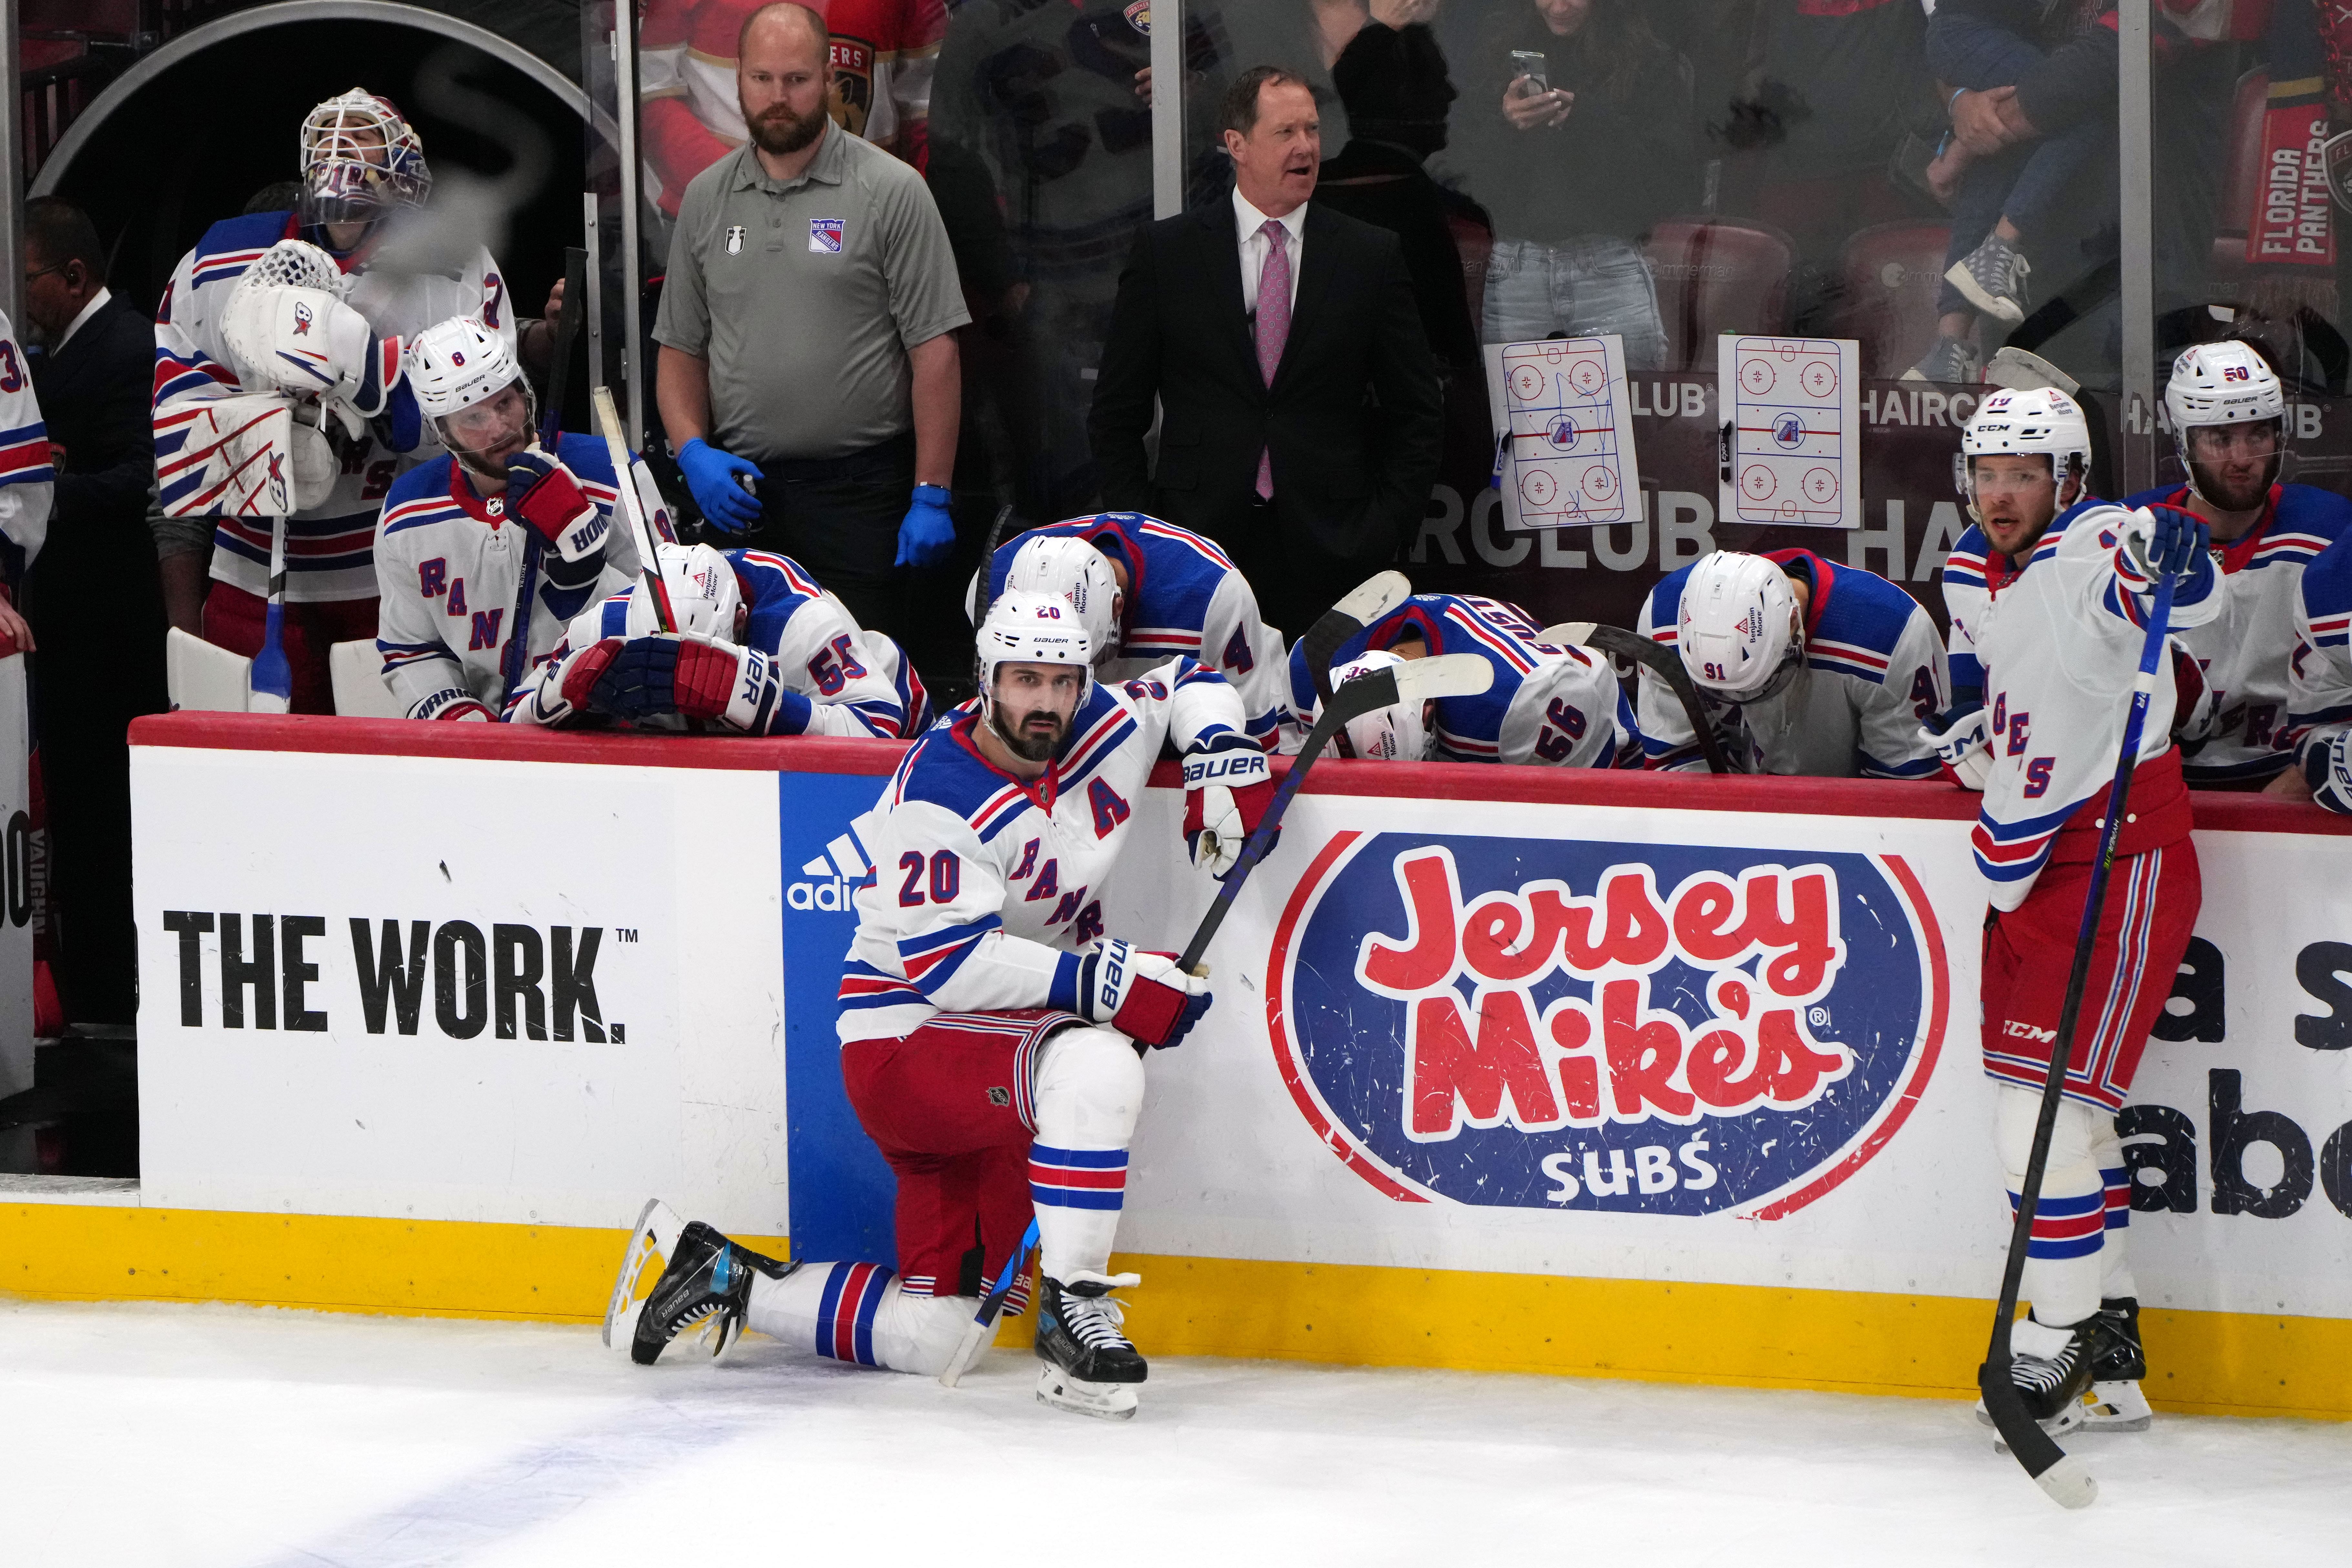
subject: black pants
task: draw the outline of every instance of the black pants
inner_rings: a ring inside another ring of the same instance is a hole
[[[762,465],[757,491],[763,515],[751,529],[718,541],[723,547],[772,550],[789,555],[842,600],[859,625],[908,643],[911,621],[908,612],[909,572],[896,567],[899,528],[913,500],[915,443],[910,432],[861,451],[835,458],[780,460]]]

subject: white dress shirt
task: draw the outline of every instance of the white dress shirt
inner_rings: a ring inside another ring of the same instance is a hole
[[[1267,256],[1267,239],[1261,230],[1270,219],[1244,197],[1236,186],[1233,194],[1240,250],[1241,275],[1245,315],[1255,315],[1262,271]],[[1290,267],[1290,301],[1295,310],[1303,244],[1303,225],[1307,204],[1303,204],[1277,221],[1286,234],[1286,249]]]
[[[110,298],[110,290],[102,285],[78,314],[58,339],[54,348],[61,349],[88,320],[105,305]]]

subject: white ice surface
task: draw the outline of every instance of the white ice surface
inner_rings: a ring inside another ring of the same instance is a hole
[[[812,1363],[755,1336],[725,1365],[632,1367],[586,1329],[210,1308],[0,1303],[0,1563],[187,1568],[824,1562],[845,1547],[867,1559],[1000,1563],[1441,1563],[1461,1561],[1793,1563],[2339,1563],[2352,1531],[2352,1425],[2158,1416],[2149,1435],[2075,1439],[2104,1489],[2093,1509],[2069,1515],[2043,1499],[1959,1403],[1209,1360],[1158,1362],[1137,1420],[1114,1426],[1036,1406],[1028,1358],[998,1350],[953,1394],[928,1381]]]

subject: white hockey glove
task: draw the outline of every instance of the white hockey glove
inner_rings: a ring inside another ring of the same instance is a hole
[[[398,340],[378,340],[364,317],[328,290],[255,282],[242,278],[223,310],[219,330],[242,384],[253,388],[273,387],[299,395],[312,395],[365,418],[379,414],[399,373]]]
[[[1969,708],[1950,710],[1922,725],[1920,734],[1935,750],[1956,784],[1966,789],[1982,792],[1989,778],[1992,762],[1988,714],[1980,703]]]
[[[1272,804],[1275,788],[1264,752],[1243,737],[1222,733],[1183,759],[1182,771],[1187,794],[1184,832],[1195,867],[1222,880],[1237,864],[1247,839]]]
[[[1189,974],[1178,967],[1173,954],[1139,949],[1121,938],[1099,942],[1081,959],[1076,989],[1077,1011],[1091,1022],[1105,1024],[1141,1044],[1160,1048],[1174,1046],[1208,1008],[1212,1000],[1206,977]]]
[[[2317,737],[2305,745],[2302,757],[2303,773],[2313,791],[2312,799],[2328,811],[2341,815],[2352,815],[2352,731],[2339,731],[2332,735]]]

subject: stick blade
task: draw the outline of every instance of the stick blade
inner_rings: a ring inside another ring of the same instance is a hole
[[[1561,644],[1590,645],[1597,624],[1591,621],[1569,621],[1555,624],[1541,629],[1534,639],[1538,643],[1558,645]]]
[[[951,1389],[957,1387],[961,1378],[976,1361],[982,1349],[990,1326],[975,1321],[966,1324],[954,1355],[937,1380],[941,1387]]]
[[[1370,578],[1344,595],[1333,606],[1333,611],[1346,615],[1360,626],[1368,625],[1397,608],[1411,595],[1411,582],[1399,571],[1386,570]]]
[[[2053,388],[2072,396],[2080,395],[2081,383],[2051,362],[2035,353],[2012,346],[2002,346],[1987,364],[1982,378],[1987,384],[2011,390]]]
[[[1495,678],[1492,664],[1476,654],[1449,654],[1403,661],[1393,671],[1400,700],[1420,700],[1447,697],[1477,695],[1489,689]]]
[[[2056,1463],[2032,1478],[2046,1494],[2062,1506],[2070,1510],[2078,1510],[2087,1507],[2096,1500],[2098,1489],[2096,1479],[2076,1457],[2065,1454]]]

